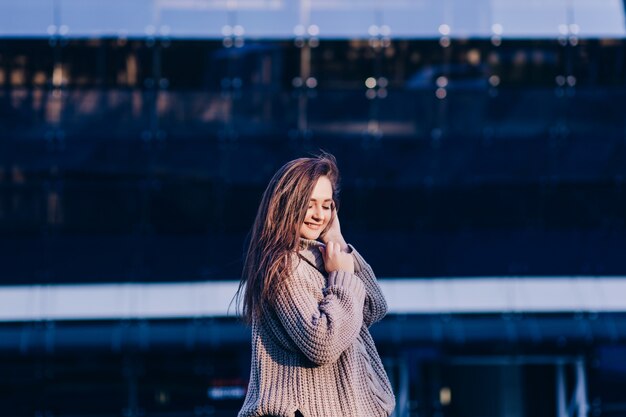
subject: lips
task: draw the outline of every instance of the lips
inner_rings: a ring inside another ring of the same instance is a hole
[[[305,222],[306,225],[310,228],[314,230],[319,230],[321,228],[322,224],[316,224]]]

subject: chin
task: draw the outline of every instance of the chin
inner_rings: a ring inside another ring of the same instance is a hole
[[[317,231],[311,230],[305,226],[301,231],[300,229],[300,236],[307,239],[313,240],[317,240],[320,236],[322,232],[322,230]]]
[[[301,234],[302,237],[308,239],[313,240],[317,240],[321,234],[321,233],[314,234],[308,233],[304,234]]]

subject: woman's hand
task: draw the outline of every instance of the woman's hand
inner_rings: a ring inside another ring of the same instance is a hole
[[[347,244],[341,233],[340,225],[338,217],[338,213],[334,204],[333,203],[332,215],[333,219],[326,229],[321,235],[320,237],[323,242],[328,245],[329,242],[337,242],[340,246],[343,251],[347,251]]]
[[[354,274],[354,261],[352,255],[342,251],[341,246],[338,242],[329,241],[325,247],[320,246],[320,250],[322,254],[326,271],[329,273],[333,271],[345,271]]]

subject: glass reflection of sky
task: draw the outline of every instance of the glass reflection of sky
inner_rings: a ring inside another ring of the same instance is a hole
[[[495,34],[505,38],[539,38],[575,35],[581,37],[626,37],[623,0],[387,0],[383,1],[363,0],[133,0],[60,0],[54,3],[47,0],[0,1],[0,36],[11,37],[33,36],[38,37],[59,34],[70,37],[103,36],[126,36],[130,37],[167,36],[178,38],[221,38],[235,27],[242,28],[244,37],[274,39],[293,38],[298,27],[318,26],[320,38],[367,38],[388,32],[392,38],[433,38],[441,36],[441,24],[450,27],[450,37],[488,38]]]

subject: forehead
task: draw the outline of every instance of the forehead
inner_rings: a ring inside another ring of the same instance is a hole
[[[321,200],[328,200],[332,199],[333,190],[332,185],[330,181],[326,176],[321,176],[317,181],[310,199]]]

